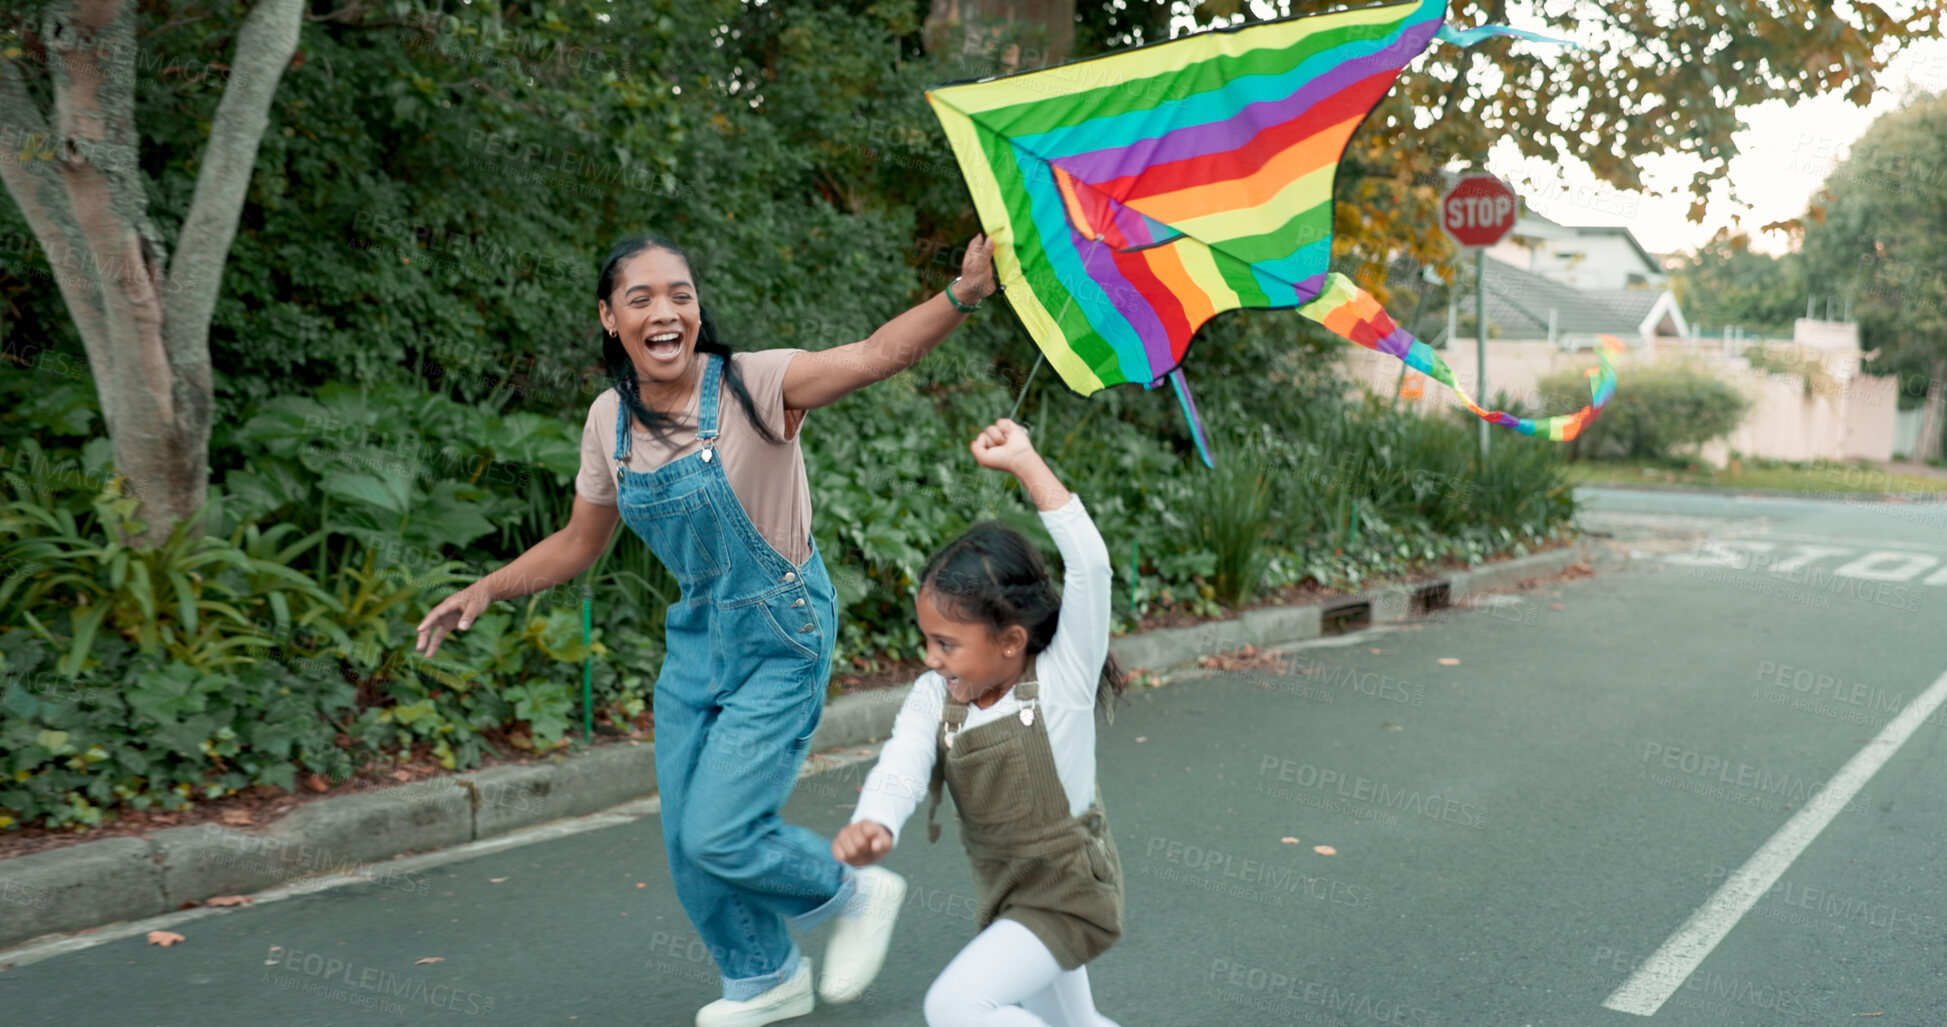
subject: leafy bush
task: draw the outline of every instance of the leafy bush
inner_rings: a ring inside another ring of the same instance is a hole
[[[1678,447],[1704,443],[1731,433],[1749,410],[1750,401],[1732,385],[1689,363],[1634,364],[1600,417],[1570,444],[1570,457],[1665,459]],[[1574,410],[1588,402],[1588,384],[1581,372],[1565,371],[1543,378],[1537,387],[1551,409]]]

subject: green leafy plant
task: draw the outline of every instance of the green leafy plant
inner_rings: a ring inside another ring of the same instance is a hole
[[[1680,362],[1634,364],[1601,416],[1568,445],[1571,457],[1668,458],[1677,447],[1700,444],[1726,435],[1735,429],[1749,409],[1750,401],[1733,386],[1698,366]],[[1539,381],[1538,388],[1550,409],[1573,409],[1588,402],[1588,384],[1579,371],[1553,374]]]

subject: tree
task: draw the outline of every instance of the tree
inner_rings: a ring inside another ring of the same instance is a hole
[[[22,17],[0,64],[0,137],[8,151],[0,160],[0,177],[54,268],[61,294],[93,368],[116,462],[140,501],[149,541],[158,541],[202,506],[206,495],[211,417],[210,321],[274,93],[296,47],[303,8],[301,0],[262,0],[244,20],[230,64],[230,82],[209,128],[192,199],[172,247],[152,219],[135,112],[137,56],[136,5],[126,0],[52,0],[35,26]]]
[[[1749,235],[1723,231],[1695,253],[1684,257],[1672,274],[1674,290],[1691,325],[1713,329],[1736,325],[1750,333],[1790,337],[1795,320],[1804,314],[1807,291],[1802,258],[1796,252],[1777,257],[1751,251]]]
[[[1915,460],[1935,460],[1941,455],[1943,427],[1947,427],[1947,222],[1947,96],[1923,96],[1876,120],[1832,173],[1806,217],[1804,251],[1809,279],[1847,289],[1866,350],[1882,349],[1881,363],[1925,366],[1929,379]]]

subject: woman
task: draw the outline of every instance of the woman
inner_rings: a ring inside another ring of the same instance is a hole
[[[667,853],[677,895],[719,967],[724,997],[698,1011],[698,1027],[762,1024],[811,1011],[811,969],[790,934],[837,917],[818,991],[830,1003],[859,998],[881,966],[905,883],[882,867],[854,868],[836,861],[826,840],[779,817],[821,716],[836,633],[837,599],[809,529],[809,495],[798,435],[806,413],[908,368],[935,347],[980,300],[994,292],[991,240],[979,235],[969,245],[958,280],[858,342],[818,352],[789,349],[734,354],[719,341],[687,256],[671,241],[654,235],[625,239],[608,255],[595,290],[612,384],[590,406],[570,523],[508,564],[439,604],[419,623],[417,649],[431,657],[447,633],[467,628],[489,604],[575,579],[604,552],[619,519],[641,535],[681,584],[682,595],[666,612],[666,654],[655,689],[657,780]]]

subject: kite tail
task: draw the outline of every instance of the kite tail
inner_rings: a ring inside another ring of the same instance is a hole
[[[1342,274],[1331,273],[1318,297],[1297,310],[1333,333],[1359,345],[1401,359],[1405,364],[1448,386],[1476,417],[1530,436],[1538,436],[1553,441],[1571,441],[1598,416],[1615,392],[1616,376],[1608,353],[1623,351],[1622,341],[1611,335],[1599,336],[1603,344],[1595,350],[1600,368],[1590,370],[1591,403],[1575,413],[1539,419],[1519,418],[1504,412],[1484,410],[1458,386],[1450,369],[1433,349],[1396,325],[1375,299]]]
[[[1443,41],[1465,47],[1471,46],[1489,38],[1505,36],[1539,42],[1556,44],[1582,49],[1579,44],[1567,40],[1504,26],[1492,25],[1461,29],[1442,23],[1434,36]]]
[[[1210,454],[1204,429],[1182,371],[1179,367],[1170,373],[1168,377],[1177,395],[1194,438],[1200,457],[1207,467],[1214,468],[1215,464]]]

